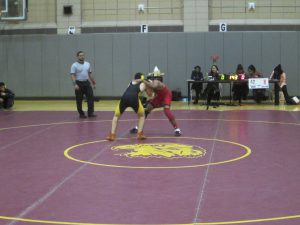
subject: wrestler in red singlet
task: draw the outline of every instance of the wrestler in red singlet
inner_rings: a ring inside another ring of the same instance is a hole
[[[148,89],[153,90],[154,94],[155,92],[155,97],[149,101],[145,110],[145,116],[147,117],[150,112],[155,108],[159,108],[162,107],[164,108],[164,112],[166,116],[169,120],[173,127],[175,136],[181,136],[181,131],[178,127],[174,116],[170,109],[171,104],[172,100],[172,93],[168,87],[162,82],[162,77],[151,76],[147,78],[151,80],[152,81],[143,80],[143,83],[145,83]],[[129,132],[134,133],[136,132],[135,128],[134,128]]]

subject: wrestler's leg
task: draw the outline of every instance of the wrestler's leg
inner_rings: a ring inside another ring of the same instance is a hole
[[[142,140],[146,139],[146,137],[143,132],[143,130],[145,119],[145,113],[144,108],[140,100],[139,102],[139,106],[137,111],[138,119],[138,127],[137,138],[138,140]]]
[[[145,118],[147,118],[147,117],[154,108],[154,106],[150,103],[148,103],[145,110]]]
[[[106,138],[107,140],[111,141],[115,140],[116,135],[116,131],[119,119],[120,119],[120,117],[124,111],[126,107],[120,102],[119,103],[116,108],[115,111],[115,112],[114,116],[112,120],[112,124],[111,131]]]
[[[178,128],[177,123],[173,114],[170,109],[170,106],[169,105],[165,105],[164,108],[164,112],[166,116],[167,117],[174,128],[174,132],[175,136],[181,136],[181,130]]]
[[[154,108],[154,106],[150,103],[148,103],[145,110],[144,111],[144,121],[150,113]],[[139,130],[138,126],[133,127],[135,128],[130,129],[130,133],[133,134],[138,133],[139,131]]]
[[[174,128],[174,129],[178,128],[177,125],[175,118],[173,114],[170,109],[170,106],[169,105],[165,105],[164,108],[164,113],[169,120],[172,125]]]

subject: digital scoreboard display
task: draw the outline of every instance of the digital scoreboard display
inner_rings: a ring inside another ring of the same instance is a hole
[[[218,80],[225,80],[223,81],[230,80],[234,81],[241,80],[245,80],[246,78],[245,74],[219,74]]]

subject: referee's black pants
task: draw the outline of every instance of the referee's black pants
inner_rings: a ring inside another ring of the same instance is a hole
[[[94,99],[93,90],[89,81],[76,81],[76,84],[79,86],[79,90],[75,90],[75,91],[77,110],[80,115],[84,115],[84,112],[82,108],[83,96],[85,95],[87,100],[88,110],[88,116],[93,115],[94,111]]]

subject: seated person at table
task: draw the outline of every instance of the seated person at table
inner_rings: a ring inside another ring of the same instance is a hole
[[[15,96],[14,92],[6,88],[5,84],[4,82],[0,82],[0,108],[9,109],[13,106],[14,102],[14,96]]]
[[[195,81],[199,81],[203,80],[203,73],[201,71],[201,67],[199,66],[195,66],[193,72],[192,70],[191,79]],[[195,90],[195,94],[196,94],[193,104],[197,104],[203,87],[202,83],[193,83],[191,88],[193,89],[191,90]]]
[[[253,93],[253,97],[256,103],[261,103],[261,101],[266,100],[265,94],[266,90],[264,89],[253,89],[252,92]],[[249,65],[248,70],[248,74],[249,78],[263,78],[262,74],[257,71],[254,65],[250,64],[252,65]]]
[[[208,74],[209,80],[212,81],[212,82],[208,82],[206,87],[204,91],[204,93],[207,98],[207,110],[210,104],[212,99],[219,101],[220,99],[220,92],[219,83],[217,82],[213,82],[214,81],[218,81],[219,79],[219,70],[217,65],[212,65],[210,72]]]
[[[235,82],[233,85],[232,89],[233,95],[233,100],[238,102],[240,106],[241,104],[242,99],[246,100],[249,91],[248,87],[248,83],[246,82]],[[242,80],[246,78],[245,75],[245,73],[242,65],[240,64],[238,64],[235,72],[238,76],[238,80]]]

